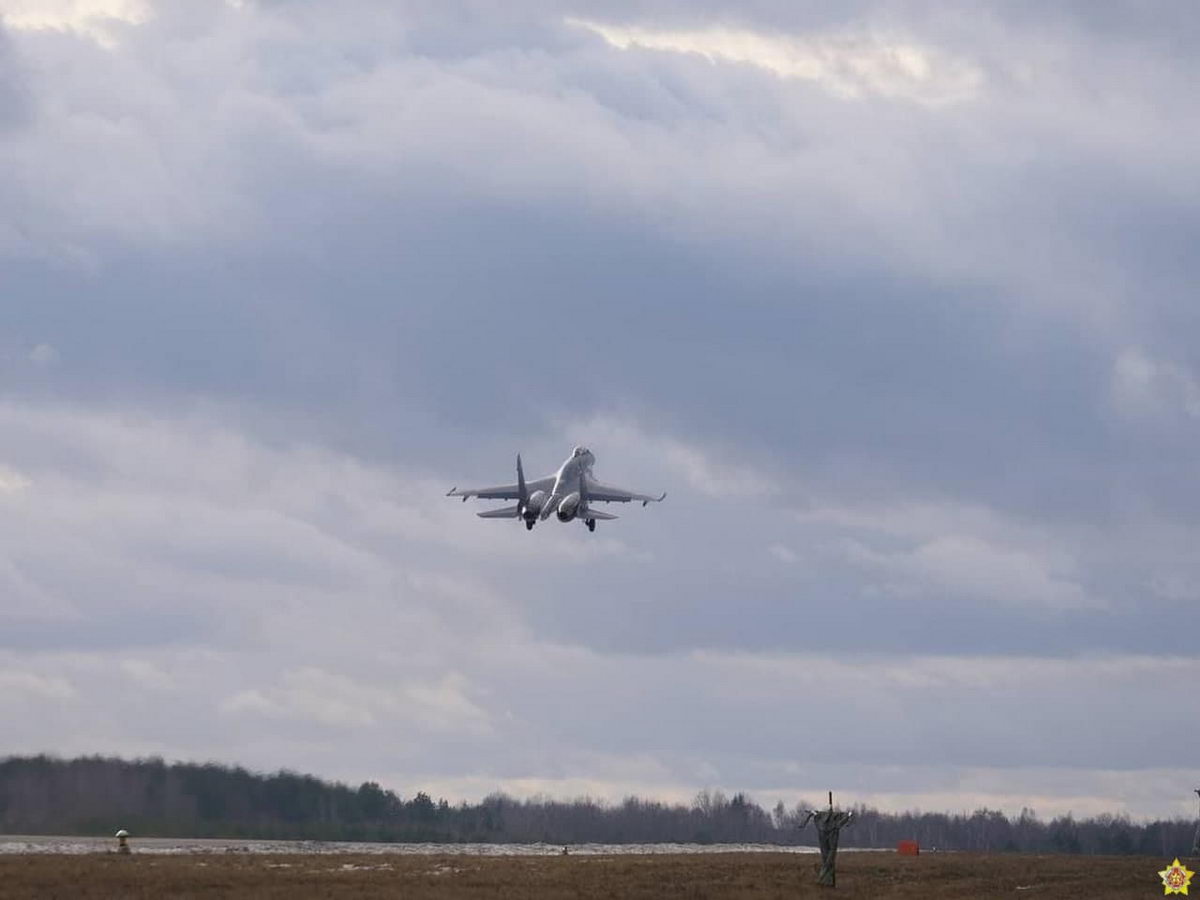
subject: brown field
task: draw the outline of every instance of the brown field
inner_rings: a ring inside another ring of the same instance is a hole
[[[696,855],[530,857],[204,854],[174,855],[0,855],[0,898],[211,898],[254,897],[300,900],[307,898],[651,898],[829,898],[830,892],[813,884],[816,857],[768,853]],[[1156,872],[1165,862],[1157,858],[958,854],[947,853],[905,858],[894,854],[844,852],[839,858],[838,898],[1078,897],[1103,898],[1163,896]]]

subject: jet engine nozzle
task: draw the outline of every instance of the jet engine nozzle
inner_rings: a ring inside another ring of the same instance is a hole
[[[532,493],[528,498],[521,511],[522,516],[528,521],[537,521],[540,514],[546,501],[546,491],[539,490]]]
[[[557,516],[560,522],[566,523],[571,521],[576,517],[580,504],[580,494],[576,492],[568,495],[560,501],[557,510]]]

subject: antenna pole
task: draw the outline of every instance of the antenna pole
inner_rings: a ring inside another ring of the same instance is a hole
[[[1191,851],[1193,855],[1200,855],[1200,820],[1197,821],[1197,829],[1193,840],[1193,844]],[[1200,799],[1200,787],[1193,790]]]

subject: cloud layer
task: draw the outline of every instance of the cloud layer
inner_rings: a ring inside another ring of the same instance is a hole
[[[150,753],[222,759],[474,796],[495,790],[689,795],[703,786],[751,790],[767,803],[837,786],[879,804],[1187,813],[1187,687],[1195,682],[1198,517],[1195,126],[1184,112],[1196,66],[1179,48],[1200,16],[1135,14],[1122,5],[987,5],[968,18],[925,3],[788,4],[521,2],[468,14],[431,3],[0,2],[0,532],[0,701],[21,730],[2,750]],[[506,481],[518,449],[529,467],[548,472],[575,442],[596,450],[600,478],[671,494],[661,508],[624,510],[595,535],[549,522],[528,536],[440,496],[453,483]],[[811,738],[816,726],[838,736],[819,752]]]

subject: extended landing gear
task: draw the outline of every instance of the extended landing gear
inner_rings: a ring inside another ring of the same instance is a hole
[[[586,522],[589,532],[594,532],[596,527],[596,519],[587,519]]]
[[[526,520],[525,524],[527,531],[531,531],[533,529],[535,522],[531,520]]]

